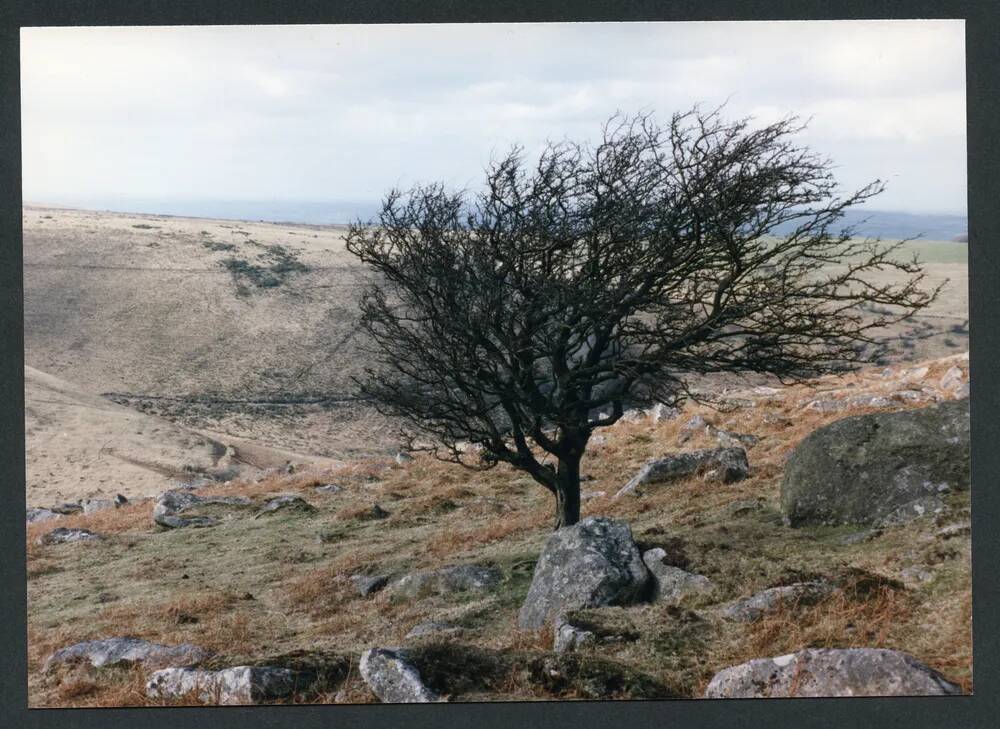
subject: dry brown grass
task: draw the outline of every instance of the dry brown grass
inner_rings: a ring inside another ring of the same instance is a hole
[[[373,644],[402,644],[409,627],[426,620],[451,620],[468,628],[461,640],[475,646],[514,653],[551,650],[552,630],[517,631],[516,614],[530,578],[530,565],[551,529],[553,503],[547,491],[506,465],[478,474],[419,456],[405,467],[373,459],[333,470],[268,475],[259,481],[212,485],[198,493],[247,495],[258,501],[276,493],[299,493],[320,510],[315,516],[275,516],[267,520],[239,519],[214,529],[165,531],[152,527],[150,503],[35,525],[29,529],[29,661],[32,702],[53,706],[148,705],[140,680],[124,673],[39,676],[40,663],[55,649],[83,639],[129,634],[163,643],[194,642],[234,660],[249,660],[302,647],[323,647],[356,657]],[[825,413],[801,409],[822,388],[873,388],[883,381],[872,372],[785,389],[779,402],[727,412],[690,406],[678,421],[623,423],[603,431],[608,443],[590,448],[584,462],[585,490],[608,493],[584,502],[583,513],[627,519],[643,544],[664,544],[693,571],[707,574],[718,586],[716,594],[688,607],[697,611],[806,574],[836,579],[848,565],[896,578],[911,563],[934,565],[940,577],[930,584],[901,590],[883,585],[862,595],[847,592],[817,605],[788,608],[749,627],[707,621],[690,625],[654,606],[626,607],[627,618],[648,641],[602,645],[598,652],[696,696],[716,670],[756,656],[784,654],[808,646],[883,646],[907,651],[971,690],[971,607],[967,538],[936,542],[932,522],[887,530],[879,540],[854,547],[839,547],[835,534],[781,528],[777,505],[783,462],[797,442],[821,425],[865,410]],[[611,498],[645,460],[681,450],[718,445],[703,431],[682,439],[682,423],[698,412],[721,428],[762,438],[748,453],[753,475],[743,482],[723,486],[692,478],[653,489],[640,498]],[[394,574],[463,562],[491,562],[502,566],[509,581],[497,593],[393,602],[386,593],[362,599],[349,580],[351,573]],[[33,540],[55,526],[78,526],[110,535],[95,545],[36,546]],[[338,691],[308,701],[364,703],[373,697],[355,673]],[[552,698],[513,674],[491,700]],[[727,514],[730,503],[743,500],[761,503],[763,509],[738,518]],[[313,486],[331,482],[345,487],[335,495],[315,494]],[[368,519],[374,502],[391,512],[387,519]],[[952,363],[933,363],[928,380],[941,375]],[[103,550],[118,560],[111,568],[94,558]],[[107,605],[95,599],[98,588],[116,593]]]

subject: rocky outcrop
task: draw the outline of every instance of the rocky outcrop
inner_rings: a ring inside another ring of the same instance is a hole
[[[502,571],[495,567],[476,565],[455,565],[436,569],[411,573],[403,576],[391,584],[389,588],[394,598],[414,599],[434,595],[441,595],[464,592],[483,592],[491,590],[498,586],[502,578]]]
[[[372,648],[363,654],[360,661],[360,671],[362,678],[379,700],[384,703],[426,703],[439,701],[440,697],[432,690],[425,685],[418,670],[409,660],[408,651],[396,648]]]
[[[225,705],[250,705],[286,698],[307,686],[312,677],[287,668],[263,666],[238,666],[216,671],[210,671],[186,668],[170,668],[154,671],[146,684],[146,695],[153,698],[181,698],[193,696],[206,703]]]
[[[99,541],[104,538],[100,535],[85,529],[80,529],[59,527],[43,535],[36,540],[37,544],[42,545],[48,545],[89,541]]]
[[[153,511],[153,519],[156,524],[169,528],[198,527],[213,526],[221,522],[220,512],[245,510],[252,507],[252,501],[243,497],[201,497],[189,491],[173,490],[162,494],[157,498]]]
[[[831,595],[836,588],[821,582],[805,582],[782,586],[767,589],[748,597],[729,603],[721,608],[720,614],[727,619],[747,623],[754,622],[769,614],[775,613],[783,609],[814,604]]]
[[[57,664],[86,662],[97,668],[127,664],[142,664],[147,667],[178,667],[194,665],[209,658],[212,653],[202,648],[188,643],[172,646],[162,645],[131,637],[115,637],[82,642],[57,650],[46,661],[43,670],[48,671]]]
[[[664,483],[699,474],[704,475],[707,480],[729,483],[745,479],[749,474],[749,466],[744,448],[739,447],[690,451],[648,461],[632,479],[616,493],[616,498],[628,494],[637,495],[640,491],[640,487]]]
[[[960,688],[942,677],[939,673],[906,654],[892,650],[858,648],[854,649],[809,649],[780,657],[757,659],[722,670],[713,677],[705,692],[705,698],[750,698],[950,695],[962,693]]]
[[[667,564],[664,560],[668,554],[661,548],[654,548],[643,553],[643,561],[650,573],[653,585],[653,599],[661,602],[676,603],[688,595],[709,593],[714,586],[706,576],[691,573],[672,565]]]
[[[539,629],[548,621],[572,609],[629,603],[641,600],[648,585],[649,575],[627,524],[607,518],[589,517],[575,525],[557,530],[548,538],[535,569],[529,592],[519,613],[519,625],[526,629]]]
[[[970,434],[968,400],[959,400],[917,410],[863,415],[842,419],[815,431],[800,443],[787,462],[781,489],[781,504],[787,523],[793,526],[824,524],[882,525],[903,522],[941,509],[943,496],[951,491],[968,489],[970,484],[969,450]]]

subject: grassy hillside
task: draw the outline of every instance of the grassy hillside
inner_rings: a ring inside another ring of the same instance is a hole
[[[111,393],[114,401],[190,428],[258,442],[296,452],[337,458],[390,454],[396,445],[391,429],[367,405],[355,400],[351,379],[364,364],[355,330],[357,291],[364,281],[353,257],[343,249],[343,227],[260,223],[28,207],[24,208],[25,354],[27,365],[96,393]],[[964,244],[928,241],[906,244],[927,260],[930,285],[950,280],[939,302],[919,317],[884,334],[893,349],[891,360],[917,361],[967,349],[968,293]]]
[[[150,502],[58,521],[58,525],[84,527],[108,535],[104,542],[43,546],[34,543],[54,522],[29,526],[29,696],[32,706],[147,705],[141,671],[60,670],[46,676],[39,668],[52,650],[84,639],[130,635],[167,643],[189,641],[220,652],[220,665],[278,661],[298,650],[298,660],[346,660],[351,666],[344,683],[327,693],[298,700],[364,702],[375,700],[357,674],[360,652],[375,645],[416,646],[455,700],[573,698],[582,695],[572,683],[555,685],[496,658],[545,655],[551,648],[551,631],[518,631],[515,616],[528,588],[535,560],[551,528],[553,506],[547,493],[522,474],[503,467],[479,474],[419,457],[405,465],[368,458],[335,470],[317,470],[211,487],[199,493],[240,494],[259,500],[270,494],[298,493],[319,509],[315,514],[281,513],[261,518],[239,517],[212,528],[163,531],[153,526]],[[585,500],[583,515],[607,515],[628,521],[642,548],[663,547],[674,564],[710,577],[717,590],[676,607],[652,604],[589,611],[588,620],[625,637],[580,653],[575,669],[596,672],[628,669],[661,683],[667,695],[698,697],[715,671],[754,657],[781,655],[806,646],[895,648],[911,653],[968,690],[972,689],[970,543],[967,531],[944,537],[941,527],[968,519],[969,494],[954,496],[946,514],[870,533],[858,528],[786,528],[777,507],[784,458],[800,440],[819,426],[863,409],[826,413],[804,407],[815,397],[845,399],[858,393],[908,387],[898,367],[892,374],[876,370],[787,389],[725,414],[693,406],[678,421],[623,423],[604,430],[608,441],[587,451],[584,490],[604,493]],[[682,422],[697,412],[724,428],[762,438],[748,453],[753,476],[725,487],[693,479],[659,487],[641,498],[609,498],[647,459],[677,450],[715,445],[704,432],[679,446]],[[456,563],[490,563],[503,568],[504,584],[495,592],[395,601],[385,592],[363,599],[352,588],[349,575],[397,573]],[[787,610],[747,627],[715,618],[712,607],[763,588],[822,576],[845,588],[841,594],[811,607]],[[432,618],[461,626],[459,637],[405,639],[413,625]],[[932,363],[922,381],[935,384],[950,366],[968,367],[960,357]],[[312,487],[328,482],[344,486],[338,494],[318,494]],[[376,503],[389,513],[388,518],[371,518]]]

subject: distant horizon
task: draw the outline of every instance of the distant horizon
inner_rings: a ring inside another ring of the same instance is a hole
[[[149,215],[198,219],[297,224],[302,225],[346,225],[360,220],[364,222],[376,218],[381,206],[380,200],[275,199],[201,198],[92,197],[86,198],[67,196],[60,200],[22,200],[23,207],[64,209],[137,215]],[[855,224],[866,218],[871,220],[858,231],[863,235],[881,235],[885,237],[912,237],[922,233],[926,240],[951,240],[954,236],[968,234],[968,217],[966,212],[932,212],[916,213],[904,210],[858,206],[847,211],[843,225]],[[919,231],[921,222],[931,230]]]

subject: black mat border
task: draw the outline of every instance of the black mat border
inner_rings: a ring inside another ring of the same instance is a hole
[[[0,509],[0,721],[4,726],[79,728],[141,725],[157,729],[256,727],[385,727],[405,725],[413,729],[436,726],[505,727],[688,727],[987,727],[1000,715],[1000,618],[997,569],[1000,492],[992,475],[1000,472],[1000,422],[997,413],[1000,322],[1000,225],[998,221],[1000,152],[1000,25],[996,0],[973,2],[788,0],[784,1],[682,0],[671,2],[614,2],[610,0],[557,0],[473,2],[422,0],[410,2],[268,2],[264,0],[60,0],[0,0],[0,341],[0,479],[7,508]],[[274,24],[349,22],[467,22],[839,19],[844,18],[966,18],[969,166],[971,357],[972,385],[975,696],[948,698],[818,699],[727,701],[573,702],[415,706],[356,706],[55,710],[26,710],[26,640],[23,496],[24,490],[23,369],[18,33],[20,26],[75,25]]]

